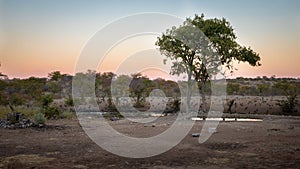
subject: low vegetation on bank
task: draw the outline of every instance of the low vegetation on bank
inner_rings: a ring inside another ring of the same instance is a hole
[[[38,119],[39,123],[43,122],[42,116],[46,119],[74,118],[74,101],[80,102],[80,100],[73,100],[71,95],[72,91],[72,82],[73,76],[65,74],[61,74],[58,70],[49,74],[48,78],[39,78],[33,77],[26,79],[14,79],[2,78],[0,81],[0,115],[1,119],[6,118],[8,113],[13,112],[19,112],[31,119]],[[225,105],[225,112],[232,113],[272,114],[299,115],[298,94],[299,96],[300,83],[300,79],[270,77],[244,78],[240,77],[235,79],[227,79],[227,102]],[[180,109],[180,91],[178,85],[180,83],[184,85],[187,82],[176,82],[169,80],[165,80],[160,78],[152,80],[140,74],[136,74],[131,76],[123,75],[117,76],[111,72],[107,73],[97,73],[94,71],[89,71],[85,74],[92,74],[97,78],[94,86],[100,111],[113,112],[117,112],[115,105],[120,103],[123,98],[113,98],[111,92],[110,87],[112,82],[119,81],[124,82],[131,81],[127,91],[121,88],[115,88],[115,92],[128,92],[134,103],[137,109],[143,111],[149,109],[149,99],[146,99],[154,89],[158,89],[162,90],[168,99],[166,113],[174,113]],[[269,109],[257,110],[249,107],[254,107],[263,106],[261,105],[269,106]],[[209,84],[205,91],[206,96],[210,94]],[[74,76],[79,76],[79,73]],[[87,98],[82,97],[83,100]]]

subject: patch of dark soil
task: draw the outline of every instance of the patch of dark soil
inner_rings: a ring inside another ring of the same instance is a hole
[[[66,130],[67,128],[71,128],[69,126],[57,125],[46,125],[43,127],[32,127],[32,129],[39,131],[54,130]]]
[[[239,143],[227,143],[223,142],[225,143],[209,143],[205,144],[206,147],[213,150],[223,151],[226,150],[234,150],[238,149],[247,148],[247,146],[243,144]]]

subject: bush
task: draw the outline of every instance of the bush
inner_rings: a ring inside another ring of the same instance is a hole
[[[279,106],[280,106],[280,107],[284,114],[289,115],[287,114],[293,115],[296,111],[297,113],[296,107],[298,104],[297,95],[290,95],[292,96],[288,96],[287,99],[287,100],[278,101],[280,102],[276,104]]]
[[[51,95],[47,95],[43,96],[41,101],[42,103],[43,108],[48,108],[49,106],[53,101],[53,99]]]
[[[174,111],[174,112],[178,112],[180,110],[180,106],[181,102],[180,99],[176,98],[173,102],[172,107]]]
[[[41,113],[37,113],[34,117],[35,122],[37,125],[41,124],[45,124],[46,118],[45,120],[45,116]]]
[[[48,107],[44,109],[44,114],[47,119],[56,119],[60,117],[61,111],[58,107],[54,106],[52,107]]]
[[[74,104],[73,100],[71,96],[69,96],[65,101],[65,105],[68,106],[74,106]]]

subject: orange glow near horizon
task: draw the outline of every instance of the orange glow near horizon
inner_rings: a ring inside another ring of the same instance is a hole
[[[29,41],[27,37],[13,37],[6,39],[2,52],[0,72],[9,76],[9,78],[27,78],[32,76],[43,77],[47,77],[49,72],[56,71],[73,75],[77,59],[85,43],[84,38],[77,41],[58,39],[54,39],[45,41],[44,37],[31,37]],[[250,45],[253,50],[260,54],[262,66],[258,67],[252,67],[244,63],[234,64],[238,70],[234,72],[233,76],[227,78],[238,77],[240,76],[245,77],[269,76],[275,75],[278,77],[289,77],[300,78],[300,71],[299,66],[300,60],[299,43],[295,41],[288,42],[288,40],[275,41],[274,39],[259,39],[259,41]],[[139,71],[133,69],[137,68],[141,69],[149,67],[157,67],[165,70],[165,65],[162,64],[164,58],[159,53],[157,46],[154,45],[157,35],[148,35],[139,37],[139,36],[124,40],[109,51],[103,62],[99,66],[99,72],[116,71],[120,65],[125,64],[121,67],[123,72],[117,71],[120,74],[130,74],[130,71]],[[148,72],[147,75],[153,79],[156,75]],[[242,44],[249,44],[248,42],[242,42]],[[158,77],[163,75],[157,75]]]
[[[48,73],[55,71],[60,71],[63,73],[72,74],[76,65],[76,59],[79,55],[79,48],[76,49],[68,48],[64,50],[54,49],[48,49],[44,47],[36,47],[34,48],[20,43],[18,47],[7,46],[3,53],[6,57],[2,58],[0,72],[7,75],[11,78],[25,78],[33,76],[42,77],[47,77]],[[300,71],[299,67],[300,59],[297,51],[285,50],[281,52],[278,48],[269,47],[261,47],[265,49],[259,49],[257,50],[261,57],[262,66],[258,67],[252,67],[245,63],[234,64],[238,70],[234,72],[233,77],[240,77],[238,76],[246,77],[269,76],[275,75],[278,77],[291,77],[300,78]],[[101,64],[98,70],[101,72],[116,71],[119,65],[126,61],[127,56],[133,57],[135,55],[136,61],[129,63],[125,63],[129,71],[137,65],[146,65],[152,62],[155,63],[160,62],[161,66],[163,58],[153,57],[157,60],[151,60],[152,56],[150,55],[156,55],[160,52],[154,48],[152,52],[148,52],[147,56],[141,56],[141,54],[136,54],[133,51],[143,48],[141,44],[137,47],[132,47],[133,43],[126,47],[129,43],[124,43],[122,47],[117,50],[112,50]],[[148,73],[146,74],[152,78],[156,76]],[[284,55],[290,55],[289,59],[285,59]],[[128,74],[130,72],[124,72]],[[16,48],[19,50],[14,50]]]

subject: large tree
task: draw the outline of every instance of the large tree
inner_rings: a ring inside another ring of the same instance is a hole
[[[260,66],[260,58],[258,54],[253,51],[250,47],[246,47],[239,45],[236,41],[236,36],[232,27],[228,21],[224,18],[220,19],[216,18],[212,19],[205,19],[203,13],[201,16],[195,15],[194,19],[188,18],[186,19],[183,24],[178,27],[173,26],[171,29],[169,29],[159,37],[156,43],[159,47],[162,54],[166,55],[167,59],[171,59],[173,64],[170,73],[177,74],[187,73],[187,79],[188,83],[187,92],[187,107],[190,108],[192,78],[201,84],[202,103],[201,107],[203,112],[206,112],[205,95],[206,82],[219,72],[220,65],[224,66],[231,71],[233,70],[233,60],[247,62],[252,66]]]

